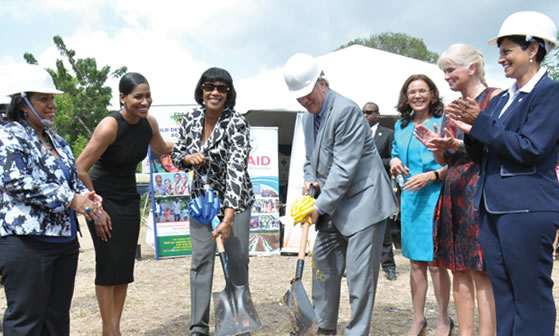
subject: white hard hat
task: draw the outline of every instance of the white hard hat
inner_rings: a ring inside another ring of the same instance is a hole
[[[24,92],[32,92],[52,94],[60,94],[64,92],[57,90],[49,73],[41,67],[37,65],[26,64],[24,65],[20,65],[14,66],[13,73],[9,82],[7,95],[10,96]]]
[[[295,98],[301,98],[311,93],[322,71],[318,62],[315,58],[310,55],[301,53],[298,53],[289,58],[284,67],[284,78],[289,90]]]
[[[546,45],[546,53],[558,45],[557,38],[557,29],[553,21],[546,15],[539,12],[531,11],[521,11],[511,14],[502,24],[498,36],[490,40],[489,39],[489,44],[496,44],[498,39],[502,37],[516,35],[531,37],[537,37],[547,42]]]

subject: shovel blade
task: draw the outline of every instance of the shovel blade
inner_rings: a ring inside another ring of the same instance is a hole
[[[236,335],[253,331],[261,328],[261,323],[255,309],[248,286],[241,286],[234,285],[226,287],[224,291],[213,293],[214,304],[215,308],[215,332],[216,336],[225,336]]]
[[[289,317],[294,331],[300,336],[309,335],[313,335],[318,326],[318,320],[313,307],[306,292],[302,282],[300,279],[296,279],[291,282],[291,286],[284,296],[283,300],[289,311]]]

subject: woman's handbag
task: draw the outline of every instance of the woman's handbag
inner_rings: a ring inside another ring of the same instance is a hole
[[[318,231],[326,233],[334,233],[338,232],[338,231],[331,219],[331,216],[327,214],[321,214],[323,215],[319,215],[315,228]],[[315,189],[313,185],[311,184],[309,188],[309,195],[315,199],[317,199],[320,193],[319,191]]]

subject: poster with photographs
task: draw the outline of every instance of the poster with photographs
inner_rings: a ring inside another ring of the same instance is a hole
[[[190,238],[188,204],[191,199],[190,192],[192,172],[183,172],[174,167],[169,156],[165,155],[159,155],[150,151],[148,158],[143,164],[143,172],[151,173],[152,208],[145,240],[156,249],[156,259],[163,257],[171,257],[191,254],[192,250]],[[278,127],[251,127],[251,152],[248,159],[248,170],[253,184],[256,201],[251,211],[252,215],[250,224],[249,253],[253,255],[280,254],[279,190],[278,169]],[[162,137],[167,141],[176,142],[182,117],[195,106],[181,105],[171,105],[167,106],[152,106],[149,113],[156,117]]]
[[[152,215],[155,225],[157,240],[157,252],[159,257],[170,257],[184,255],[190,255],[192,251],[189,226],[189,211],[188,204],[191,200],[190,191],[191,173],[187,173],[180,171],[172,172],[158,172],[152,173],[152,183],[154,210]]]
[[[168,257],[191,255],[192,251],[190,236],[189,203],[191,199],[191,189],[192,172],[179,171],[172,163],[170,156],[157,154],[150,150],[148,158],[143,165],[143,169],[151,174],[152,213],[150,217],[146,239],[156,249],[156,259]],[[190,107],[184,106],[167,106],[155,114],[160,128],[160,132],[165,141],[176,141],[182,117]]]
[[[279,189],[278,168],[278,129],[275,127],[251,127],[251,151],[248,162],[248,168],[252,183],[255,196],[255,200],[251,212],[249,250],[251,255],[267,255],[280,253]]]

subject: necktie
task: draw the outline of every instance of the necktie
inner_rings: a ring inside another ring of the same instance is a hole
[[[315,115],[314,124],[314,133],[316,139],[320,125],[321,119],[321,118],[319,114],[317,114]]]

